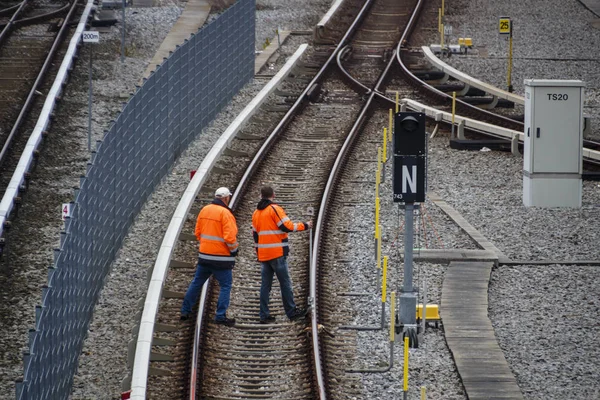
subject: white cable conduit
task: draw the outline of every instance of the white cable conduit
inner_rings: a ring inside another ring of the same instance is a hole
[[[68,72],[72,64],[77,51],[77,47],[88,20],[93,4],[93,0],[88,0],[86,7],[82,15],[76,31],[71,40],[65,57],[62,62],[55,80],[49,92],[37,122],[22,154],[15,171],[12,176],[5,193],[0,203],[0,237],[2,235],[6,222],[13,208],[15,198],[19,196],[19,189],[25,180],[25,176],[29,169],[34,159],[34,153],[42,139],[42,134],[46,129],[49,123],[51,114],[56,103],[57,98],[61,93],[62,88],[68,76]]]
[[[343,2],[345,0],[336,0],[332,5],[328,11],[319,22],[315,27],[315,31],[314,32],[315,38],[320,38],[324,30],[325,26],[329,21]]]
[[[461,71],[457,70],[438,58],[428,46],[422,46],[423,53],[431,64],[443,72],[471,86],[482,90],[494,96],[511,101],[516,104],[525,105],[524,97],[503,90],[484,82],[470,76]]]
[[[307,48],[308,44],[302,44],[284,66],[248,105],[229,126],[213,146],[200,165],[181,198],[165,234],[154,266],[145,301],[139,329],[132,372],[131,389],[131,399],[141,400],[146,398],[146,391],[150,357],[155,323],[165,278],[167,275],[169,263],[183,225],[198,193],[205,182],[210,171],[233,138],[259,108],[269,94],[273,92],[291,71]]]

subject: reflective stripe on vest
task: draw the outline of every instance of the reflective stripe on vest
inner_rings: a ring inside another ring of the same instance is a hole
[[[255,247],[260,248],[269,248],[284,247],[288,247],[288,242],[283,242],[281,243],[260,244],[256,244]]]
[[[278,222],[277,221],[277,226],[280,227],[285,223],[285,222],[290,220],[290,218],[286,216],[287,217],[285,217]]]
[[[204,254],[199,254],[199,258],[202,259],[213,261],[235,261],[235,257],[227,256],[216,256]]]
[[[259,236],[268,235],[275,235],[284,234],[284,232],[280,230],[269,230],[267,231],[262,231],[258,233]]]
[[[225,240],[223,238],[215,236],[202,234],[200,235],[201,239],[203,239],[212,240],[221,242],[225,242]]]

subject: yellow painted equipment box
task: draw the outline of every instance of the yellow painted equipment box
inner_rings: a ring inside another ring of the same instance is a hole
[[[437,304],[427,304],[426,309],[426,320],[431,321],[438,321],[441,319],[439,315],[439,309]],[[417,307],[416,319],[422,319],[422,310],[423,306],[422,304],[418,304]]]

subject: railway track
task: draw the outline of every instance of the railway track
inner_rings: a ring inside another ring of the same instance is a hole
[[[320,288],[317,295],[315,272],[309,277],[309,235],[296,234],[291,237],[290,269],[298,306],[313,305],[310,324],[286,321],[277,289],[271,302],[277,323],[267,325],[259,324],[258,299],[260,284],[260,269],[252,250],[243,250],[236,263],[229,316],[236,318],[236,328],[223,327],[212,322],[218,288],[210,287],[207,299],[201,301],[206,307],[199,312],[205,321],[177,323],[181,298],[193,273],[194,264],[173,261],[159,310],[157,333],[163,344],[151,358],[147,395],[152,398],[194,395],[209,399],[260,398],[326,398],[327,368],[320,365],[319,320],[331,310],[332,304],[319,304],[318,299],[331,288]],[[383,75],[393,60],[383,63],[383,50],[394,48],[417,2],[399,6],[393,1],[365,1],[361,16],[352,24],[361,25],[360,29],[351,28],[335,52],[330,46],[315,49],[310,59],[304,63],[304,75],[297,75],[278,93],[286,97],[298,97],[297,101],[283,118],[268,118],[275,127],[272,134],[261,147],[240,182],[240,171],[224,165],[240,164],[260,143],[233,141],[233,152],[221,160],[218,170],[223,175],[210,177],[199,205],[190,215],[185,231],[192,232],[195,217],[200,207],[210,201],[213,188],[224,185],[237,188],[232,203],[240,229],[240,249],[253,249],[252,236],[242,228],[248,226],[257,201],[260,186],[268,182],[276,188],[276,201],[283,205],[292,219],[306,220],[306,207],[319,207],[331,169],[339,157],[339,150],[345,147],[348,133],[358,134],[371,109],[374,96],[365,99],[360,92],[352,91],[337,72],[327,67],[319,71],[309,67],[324,63],[323,56],[330,58],[325,64],[334,65],[335,53],[347,44],[363,46],[368,53],[370,44],[380,48],[379,62],[361,68],[370,74]],[[188,346],[194,325],[202,327],[198,377],[190,378],[197,385],[191,389],[187,389],[189,355]],[[183,235],[188,241],[181,246],[178,256],[188,253],[187,259],[195,259],[197,243],[188,235]],[[385,10],[390,11],[385,24],[401,26],[396,29],[377,29],[373,19],[381,19]],[[288,107],[278,104],[265,107],[268,113],[278,114]],[[350,354],[347,344],[330,348]],[[312,79],[308,86],[299,91],[298,84]],[[346,364],[344,360],[337,360],[338,365]]]
[[[0,190],[0,194],[4,194],[5,189],[9,182],[40,111],[47,91],[58,68],[52,62],[66,50],[65,40],[73,28],[68,25],[71,20],[78,17],[77,1],[45,2],[24,1],[16,6],[6,8],[4,14],[5,21],[0,40]]]
[[[335,381],[351,382],[347,387],[358,391],[359,383],[345,374],[344,366],[352,362],[353,333],[335,333],[339,339],[318,341],[324,326],[334,330],[348,321],[348,315],[336,311],[335,282],[316,287],[316,282],[331,282],[332,278],[318,272],[336,251],[337,242],[327,239],[325,218],[332,201],[341,202],[332,192],[355,138],[373,114],[364,101],[383,100],[385,111],[395,102],[384,94],[391,91],[417,98],[447,110],[451,104],[447,95],[417,79],[406,65],[407,49],[402,44],[408,40],[417,20],[408,9],[420,10],[422,2],[401,5],[383,0],[364,3],[370,14],[360,21],[364,30],[358,30],[351,41],[340,40],[336,51],[329,46],[316,48],[293,83],[278,93],[288,99],[299,98],[289,111],[289,102],[267,105],[259,123],[255,121],[245,139],[236,140],[204,188],[204,194],[188,217],[184,230],[191,233],[198,210],[210,201],[215,188],[221,186],[237,187],[232,205],[240,228],[240,249],[253,249],[253,243],[248,229],[260,187],[267,182],[276,188],[277,201],[285,206],[292,220],[306,220],[303,214],[308,206],[320,210],[314,245],[316,252],[307,260],[311,241],[299,234],[291,238],[292,255],[290,266],[298,306],[313,306],[309,325],[286,321],[277,293],[272,302],[276,324],[264,325],[258,323],[258,299],[260,284],[260,268],[251,250],[241,254],[236,265],[229,317],[238,320],[234,329],[212,323],[219,288],[210,286],[201,299],[198,320],[182,323],[177,322],[182,297],[193,274],[195,264],[172,260],[155,331],[154,352],[150,359],[147,395],[152,398],[177,397],[217,399],[262,398],[325,398],[330,392],[328,375],[335,376]],[[519,122],[481,109],[460,101],[458,107],[467,115],[513,129]],[[179,238],[188,241],[176,251],[178,259],[195,260],[196,245],[194,238],[184,234]],[[336,59],[340,73],[326,68],[328,80],[318,80],[325,70],[316,72],[315,68],[327,57]],[[240,166],[247,164],[265,137],[259,132],[272,129],[273,133],[262,146],[243,176]],[[331,397],[347,398],[342,388]],[[302,92],[297,85],[303,82],[311,82]],[[189,351],[191,343],[200,344],[199,350]],[[406,30],[393,28],[406,25]],[[390,79],[392,69],[396,77]]]

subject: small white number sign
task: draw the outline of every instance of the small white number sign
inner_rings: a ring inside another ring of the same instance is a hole
[[[100,35],[98,31],[84,31],[83,34],[83,42],[86,43],[98,43],[100,38]]]
[[[71,215],[71,204],[69,203],[63,203],[62,206],[62,220],[64,221],[66,217],[70,217]]]

